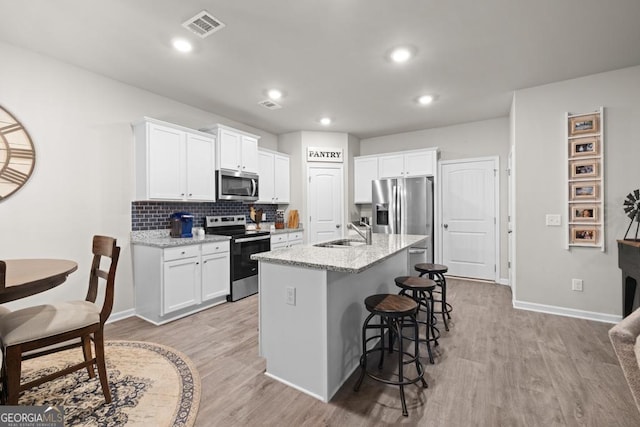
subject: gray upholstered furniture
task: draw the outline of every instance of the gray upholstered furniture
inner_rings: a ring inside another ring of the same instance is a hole
[[[640,411],[640,312],[639,308],[609,330],[609,336],[633,396],[637,407]]]

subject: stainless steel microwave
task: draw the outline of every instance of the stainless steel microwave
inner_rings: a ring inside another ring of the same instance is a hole
[[[258,200],[259,190],[259,178],[257,174],[223,169],[217,170],[216,186],[217,184],[217,200],[233,200],[249,202]]]

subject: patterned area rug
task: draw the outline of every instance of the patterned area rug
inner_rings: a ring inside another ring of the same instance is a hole
[[[19,401],[19,405],[63,405],[65,410],[65,426],[192,426],[196,418],[200,397],[200,379],[197,371],[190,360],[183,354],[169,347],[147,342],[123,341],[107,341],[105,349],[107,369],[112,397],[112,404],[106,404],[98,378],[90,379],[85,369],[73,373],[24,392]],[[83,360],[81,348],[77,348],[23,362],[22,383]]]

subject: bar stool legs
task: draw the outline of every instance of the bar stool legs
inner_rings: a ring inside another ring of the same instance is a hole
[[[354,387],[354,392],[359,390],[366,375],[375,380],[386,384],[399,386],[403,416],[408,416],[404,389],[405,385],[421,382],[423,389],[429,386],[424,378],[424,371],[419,358],[419,340],[413,340],[413,353],[404,349],[403,342],[409,338],[402,335],[405,327],[405,319],[413,326],[414,336],[418,336],[418,323],[416,319],[418,304],[408,297],[390,294],[381,294],[368,297],[364,302],[371,314],[365,320],[362,327],[362,355],[360,359],[360,375]],[[367,362],[368,355],[375,352],[380,352],[380,357],[377,369],[381,370],[385,351],[394,352],[392,336],[397,337],[398,381],[387,379],[373,373],[368,369]],[[405,378],[404,365],[415,363],[417,375],[413,378]],[[379,346],[367,350],[367,342],[379,338]],[[368,329],[379,331],[381,335],[375,335],[367,338]],[[385,345],[384,333],[387,329],[389,334],[389,345]],[[370,324],[375,316],[380,316],[380,324]]]
[[[427,274],[430,279],[435,281],[440,288],[441,298],[440,302],[441,304],[441,311],[443,322],[445,326],[445,330],[449,331],[448,320],[451,319],[450,313],[452,310],[452,306],[447,302],[446,293],[446,279],[444,275],[448,270],[448,267],[443,265],[426,263],[415,264],[415,270],[419,272],[420,278]]]

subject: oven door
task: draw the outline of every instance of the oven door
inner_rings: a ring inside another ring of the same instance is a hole
[[[217,182],[217,190],[219,200],[257,201],[259,194],[258,187],[259,179],[257,174],[232,171],[222,169],[218,171]]]
[[[251,260],[251,255],[257,253],[265,252],[270,250],[270,235],[243,237],[234,239],[232,243],[231,256],[231,267],[232,277],[230,301],[235,301],[258,292],[258,261]]]

